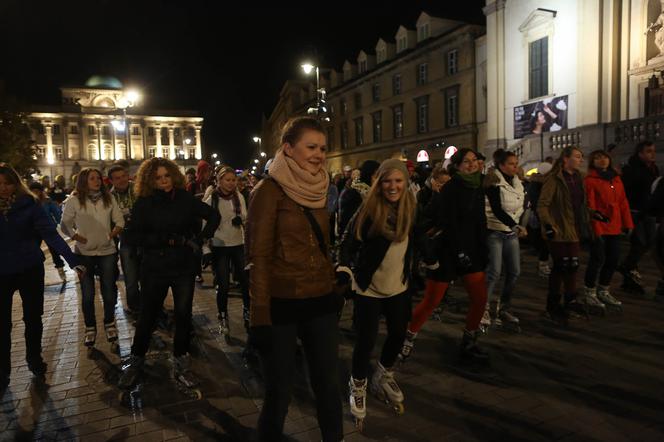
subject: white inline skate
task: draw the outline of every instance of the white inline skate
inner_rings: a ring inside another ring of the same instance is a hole
[[[394,373],[382,366],[381,362],[378,362],[369,387],[371,392],[384,402],[389,405],[397,415],[403,414],[405,409],[403,404],[404,398],[403,394],[394,377]]]
[[[364,426],[364,420],[366,416],[366,401],[367,379],[356,380],[351,376],[349,383],[349,388],[350,394],[349,398],[351,414],[353,415],[355,427],[362,433]]]

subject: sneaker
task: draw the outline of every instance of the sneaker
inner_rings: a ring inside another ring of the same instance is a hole
[[[519,319],[508,310],[506,309],[501,309],[498,314],[498,316],[497,321],[499,318],[501,322],[513,324],[519,324]]]
[[[349,398],[351,414],[357,419],[364,419],[366,416],[366,401],[367,379],[356,380],[351,376],[349,383],[350,396]]]
[[[583,294],[577,298],[577,302],[582,303],[580,304],[585,304],[590,307],[594,307],[605,308],[605,304],[604,304],[597,298],[596,288],[584,287]]]
[[[96,334],[97,332],[96,327],[86,327],[85,332],[84,345],[88,347],[93,347],[95,344],[96,338]]]
[[[540,277],[547,277],[551,274],[551,270],[548,264],[548,261],[539,261],[538,269],[538,273]]]
[[[117,328],[116,323],[114,320],[113,322],[106,324],[104,324],[105,331],[108,343],[109,342],[114,342],[118,340],[118,332]]]
[[[183,355],[172,357],[172,375],[175,380],[188,388],[194,388],[200,383],[197,377],[194,376],[190,369],[191,363],[191,357],[188,353]]]
[[[484,312],[483,316],[480,321],[480,328],[482,331],[486,331],[491,325],[491,316],[488,307],[486,308]]]
[[[617,306],[621,306],[623,303],[611,295],[608,287],[599,286],[597,293],[597,297],[600,302],[608,305]]]
[[[62,281],[62,282],[66,282],[67,278],[66,279],[66,274],[63,268],[61,267],[59,267],[55,270],[57,270],[59,276]]]

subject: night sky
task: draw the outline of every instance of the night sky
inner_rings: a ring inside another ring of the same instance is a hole
[[[256,148],[250,137],[259,132],[262,115],[269,116],[284,82],[290,78],[303,78],[299,65],[302,60],[315,50],[322,66],[340,69],[345,59],[355,59],[361,48],[371,52],[380,36],[391,41],[401,23],[414,30],[416,20],[422,10],[435,16],[484,25],[483,0],[449,1],[402,1],[400,7],[385,2],[372,5],[365,2],[313,2],[273,6],[242,6],[253,2],[237,2],[231,6],[221,1],[114,0],[66,0],[62,1],[0,0],[0,41],[2,45],[0,80],[4,81],[6,93],[28,104],[59,104],[61,85],[81,85],[94,74],[115,76],[127,86],[135,86],[143,92],[146,107],[162,109],[190,109],[200,111],[205,118],[203,134],[204,150],[220,152],[225,160],[237,167],[246,166]]]

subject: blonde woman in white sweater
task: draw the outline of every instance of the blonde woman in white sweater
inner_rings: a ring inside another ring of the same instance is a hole
[[[203,201],[219,211],[221,221],[211,241],[215,279],[219,324],[221,333],[226,335],[230,332],[227,307],[230,281],[231,266],[238,277],[243,299],[243,317],[246,329],[248,328],[249,314],[249,298],[248,283],[245,271],[244,246],[244,225],[247,215],[246,203],[243,196],[237,191],[237,179],[234,169],[229,166],[223,166],[217,174],[217,186]]]
[[[115,319],[115,307],[117,300],[116,276],[117,272],[117,250],[114,240],[124,228],[124,217],[116,202],[103,183],[101,172],[97,169],[85,168],[78,174],[75,192],[65,201],[61,225],[62,231],[75,241],[74,251],[88,271],[81,280],[82,308],[86,327],[84,344],[89,347],[94,346],[96,338],[95,293],[95,274],[99,275],[101,292],[104,308],[104,324],[107,340],[112,343],[119,339]]]

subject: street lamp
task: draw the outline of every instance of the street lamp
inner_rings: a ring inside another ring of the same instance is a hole
[[[262,150],[261,146],[262,140],[261,138],[257,136],[253,136],[253,141],[258,144],[258,152],[260,157],[264,158],[266,155]],[[255,158],[254,162],[257,163],[260,161],[256,159]]]
[[[117,106],[118,108],[122,109],[123,115],[123,121],[113,120],[111,124],[117,132],[124,133],[125,137],[125,153],[128,159],[131,155],[131,150],[129,134],[127,128],[127,108],[135,106],[141,98],[140,93],[134,89],[126,90],[123,96],[118,99]]]
[[[307,109],[307,113],[311,115],[317,115],[319,119],[326,121],[330,121],[330,117],[326,115],[327,111],[326,104],[326,89],[320,87],[320,71],[319,67],[307,62],[300,65],[306,75],[311,74],[315,69],[316,81],[316,107]]]
[[[219,156],[218,155],[217,153],[213,153],[212,156],[213,159],[215,159]]]

